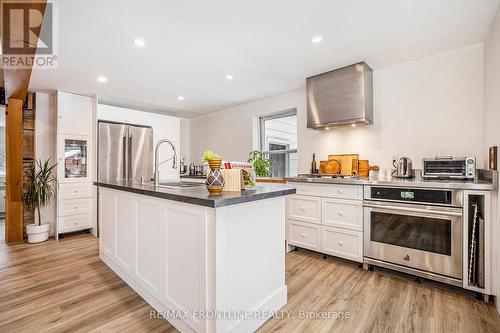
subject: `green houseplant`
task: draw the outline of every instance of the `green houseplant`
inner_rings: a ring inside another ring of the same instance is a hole
[[[27,225],[26,227],[29,243],[36,243],[44,241],[48,239],[50,224],[48,223],[42,223],[42,218],[40,208],[44,207],[50,204],[56,193],[56,181],[53,172],[57,164],[52,163],[50,158],[42,162],[41,159],[32,164],[25,172],[25,183],[23,187],[23,201],[24,205],[36,211],[36,215],[35,218],[38,217],[38,223]]]
[[[271,160],[267,158],[265,154],[259,151],[255,150],[255,151],[250,152],[248,162],[253,164],[253,167],[256,173],[257,178],[258,177],[267,177],[271,175],[272,167],[272,162]]]

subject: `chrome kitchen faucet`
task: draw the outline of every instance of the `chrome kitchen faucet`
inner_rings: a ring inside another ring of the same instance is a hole
[[[174,144],[168,139],[162,139],[156,144],[155,151],[155,162],[154,179],[154,183],[155,187],[159,186],[159,166],[168,161],[172,159],[173,159],[173,161],[172,168],[176,169],[177,168],[177,164],[176,149]],[[167,143],[171,145],[174,154],[173,157],[172,157],[161,162],[157,161],[159,160],[159,150],[160,146],[164,143]]]

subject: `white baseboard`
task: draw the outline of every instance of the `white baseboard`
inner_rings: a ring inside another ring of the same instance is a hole
[[[259,305],[250,311],[256,313],[265,313],[276,312],[280,310],[287,302],[287,287],[286,285],[276,292]],[[226,330],[226,332],[254,332],[270,318],[257,318],[255,319],[244,319],[240,320]]]

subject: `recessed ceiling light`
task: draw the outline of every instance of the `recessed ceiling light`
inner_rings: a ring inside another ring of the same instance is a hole
[[[322,37],[320,36],[315,36],[312,38],[312,42],[316,44],[321,42],[322,41]]]
[[[104,76],[98,76],[97,79],[98,82],[104,83],[108,81],[108,79]]]
[[[141,39],[135,39],[134,42],[135,45],[139,47],[144,47],[145,45],[145,41]]]
[[[229,74],[228,75],[227,74],[225,78],[227,79],[225,80],[233,80],[233,76]]]
[[[183,100],[185,99],[184,96],[178,96],[177,99],[182,101]]]

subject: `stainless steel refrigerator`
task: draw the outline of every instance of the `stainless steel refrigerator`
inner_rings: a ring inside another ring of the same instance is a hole
[[[141,183],[142,178],[146,183],[150,183],[153,177],[153,128],[147,127],[118,123],[100,121],[98,125],[99,129],[98,138],[98,180],[101,182],[124,182]]]

